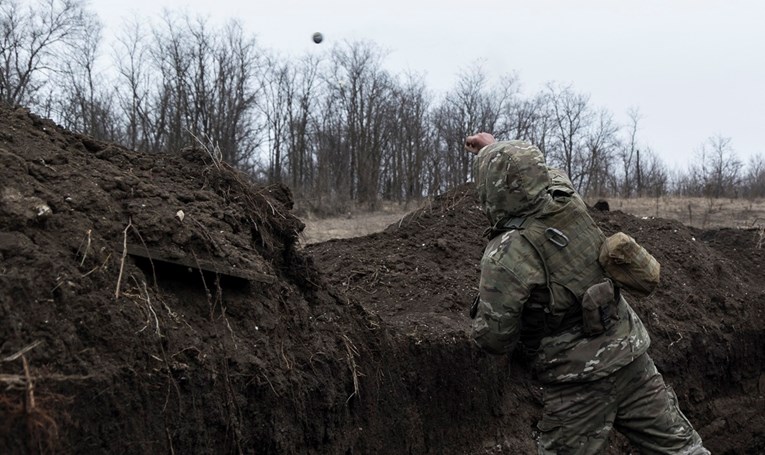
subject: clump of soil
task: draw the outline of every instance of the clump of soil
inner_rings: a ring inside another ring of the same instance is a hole
[[[467,309],[477,289],[484,220],[469,185],[454,189],[380,233],[362,238],[327,242],[300,251],[295,242],[304,225],[289,212],[292,204],[289,188],[254,186],[248,178],[192,147],[173,155],[147,155],[70,133],[24,110],[0,107],[0,453],[390,453],[437,454],[534,453],[534,426],[540,414],[540,394],[522,357],[499,358],[480,353],[469,340]],[[765,448],[763,353],[762,275],[763,257],[748,231],[696,231],[666,220],[639,220],[616,211],[595,215],[606,232],[622,230],[634,236],[663,263],[663,284],[651,298],[631,301],[654,335],[652,355],[680,396],[685,409],[714,453],[761,453]],[[615,439],[609,453],[628,453],[623,441]]]

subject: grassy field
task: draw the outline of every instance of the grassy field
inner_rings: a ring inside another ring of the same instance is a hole
[[[623,199],[617,198],[607,199],[612,211],[619,210],[640,217],[652,217],[678,220],[687,225],[700,228],[716,228],[720,227],[743,228],[761,227],[765,226],[765,200],[688,198],[667,197],[665,198],[637,198]]]
[[[382,211],[349,213],[341,217],[322,218],[304,217],[303,220],[306,225],[302,238],[303,244],[317,243],[332,239],[356,237],[382,231],[389,225],[398,221],[408,212],[416,209],[416,207],[405,208],[401,206],[394,205],[386,208]]]
[[[742,228],[765,228],[765,200],[687,198],[668,197],[664,198],[632,198],[628,199],[614,198],[607,199],[612,211],[619,210],[640,217],[653,217],[680,220],[684,224],[700,228],[717,228],[721,227]],[[389,204],[383,211],[350,213],[342,217],[322,218],[304,217],[306,228],[303,235],[303,244],[323,242],[330,239],[362,236],[381,231],[389,225],[398,221],[407,213],[418,208],[413,206],[407,207]],[[591,205],[597,200],[587,200]]]

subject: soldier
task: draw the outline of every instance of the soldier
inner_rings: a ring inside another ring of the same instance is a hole
[[[479,200],[492,225],[486,232],[489,239],[481,263],[480,295],[471,309],[473,339],[481,349],[493,354],[507,354],[519,343],[526,351],[535,353],[534,372],[543,387],[544,409],[537,442],[538,454],[595,454],[604,452],[611,428],[617,428],[642,454],[709,454],[697,433],[678,407],[676,395],[665,383],[647,352],[650,338],[640,319],[604,272],[597,258],[605,236],[590,217],[582,200],[565,174],[548,168],[538,147],[522,141],[496,142],[489,133],[481,133],[467,138],[465,149],[477,155],[474,172]]]

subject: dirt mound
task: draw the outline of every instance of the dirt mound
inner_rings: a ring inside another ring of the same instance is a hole
[[[344,452],[356,437],[350,407],[355,388],[357,349],[366,349],[362,311],[324,290],[313,264],[294,248],[302,223],[290,214],[290,191],[283,187],[258,187],[223,164],[214,162],[201,150],[188,149],[180,156],[142,154],[70,133],[23,110],[0,110],[0,453],[305,453],[320,446],[325,453]]]
[[[533,453],[532,432],[540,413],[538,395],[526,368],[526,359],[514,357],[508,367],[506,358],[481,358],[467,340],[467,308],[477,290],[485,218],[479,209],[472,185],[465,185],[435,199],[431,205],[412,213],[382,233],[360,238],[331,241],[307,247],[331,283],[382,319],[382,323],[409,337],[412,345],[428,344],[428,351],[441,353],[440,362],[419,363],[421,374],[435,381],[457,381],[458,385],[445,389],[439,399],[472,410],[467,415],[447,406],[453,426],[460,419],[478,419],[472,435],[466,430],[463,437],[482,439],[487,451],[510,453]],[[765,265],[765,250],[757,248],[758,232],[742,230],[698,231],[669,220],[636,218],[620,212],[592,213],[606,234],[624,230],[646,247],[662,264],[662,284],[650,298],[629,298],[652,334],[651,356],[681,398],[681,405],[715,454],[749,454],[765,452],[765,373],[765,346],[762,342],[765,326],[762,302],[765,295],[761,282]],[[627,453],[627,446],[621,437],[614,437],[608,453]]]
[[[468,338],[467,307],[476,292],[484,222],[469,185],[451,191],[378,234],[358,239],[325,242],[300,251],[295,244],[303,223],[289,213],[291,199],[287,187],[260,187],[195,148],[173,156],[142,154],[68,132],[25,111],[0,107],[0,453],[379,453],[448,454],[533,453],[533,435],[541,399],[523,358],[497,358],[480,353]],[[681,397],[686,410],[715,453],[759,453],[765,450],[763,403],[762,250],[756,249],[752,231],[695,231],[665,220],[640,220],[617,212],[595,215],[606,231],[624,230],[637,238],[663,262],[664,281],[652,298],[632,301],[654,335],[652,354]],[[609,453],[626,453],[622,440],[615,439]]]

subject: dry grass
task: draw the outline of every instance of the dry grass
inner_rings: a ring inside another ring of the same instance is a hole
[[[389,225],[397,222],[405,215],[417,207],[406,207],[402,205],[388,205],[382,211],[349,213],[342,217],[316,218],[309,217],[303,220],[306,225],[302,238],[304,244],[318,243],[332,239],[339,239],[363,236],[382,231]]]
[[[678,220],[684,224],[699,228],[717,228],[721,227],[742,228],[762,227],[765,222],[765,200],[759,199],[752,200],[746,199],[716,199],[680,197],[663,197],[661,198],[632,198],[628,199],[614,198],[607,198],[612,211],[619,210],[640,217],[654,217]],[[597,202],[592,199],[589,203]]]
[[[765,199],[715,199],[680,197],[663,197],[661,198],[607,198],[611,210],[618,210],[640,217],[652,217],[674,219],[688,225],[700,228],[718,228],[722,227],[741,228],[758,228],[765,233]],[[402,217],[418,207],[398,205],[387,205],[383,210],[374,212],[363,212],[351,213],[341,217],[322,218],[308,217],[304,220],[306,227],[303,236],[303,244],[317,243],[333,239],[357,237],[381,231],[391,224],[398,222]],[[591,205],[597,200],[587,200]]]

